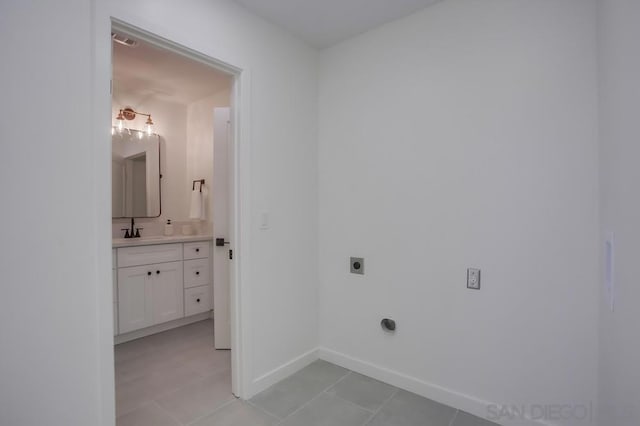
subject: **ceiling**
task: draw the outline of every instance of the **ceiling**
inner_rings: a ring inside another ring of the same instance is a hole
[[[235,0],[262,17],[284,28],[313,46],[319,48],[325,48],[385,23],[412,14],[418,10],[443,0]]]
[[[116,104],[121,97],[140,104],[152,99],[156,99],[183,104],[187,104],[206,97],[229,87],[233,81],[231,77],[211,67],[167,50],[161,49],[140,41],[136,47],[129,47],[113,42],[113,96]]]

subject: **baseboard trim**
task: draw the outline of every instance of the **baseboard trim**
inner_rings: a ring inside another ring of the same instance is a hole
[[[462,393],[431,383],[417,379],[408,375],[370,363],[321,346],[317,351],[318,358],[335,364],[419,395],[432,400],[461,410],[482,418],[486,418],[488,405],[501,405]],[[500,422],[504,426],[558,426],[551,423],[536,420],[530,419],[516,419]]]
[[[114,336],[114,345],[123,343],[172,329],[211,318],[212,318],[212,311],[209,311],[164,323],[127,333]]]
[[[249,398],[273,385],[307,366],[318,359],[318,348],[311,349],[313,350],[308,351],[286,363],[264,374],[253,380]]]

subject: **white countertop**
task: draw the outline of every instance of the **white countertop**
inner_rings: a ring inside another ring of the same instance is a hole
[[[213,235],[175,235],[173,236],[153,236],[137,238],[131,238],[127,239],[123,238],[112,238],[112,247],[115,248],[150,245],[176,243],[195,242],[213,240]]]

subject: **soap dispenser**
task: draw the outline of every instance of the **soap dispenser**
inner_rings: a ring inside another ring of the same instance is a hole
[[[173,227],[173,226],[170,219],[168,219],[166,225],[165,224],[164,235],[167,236],[172,236],[174,232]]]

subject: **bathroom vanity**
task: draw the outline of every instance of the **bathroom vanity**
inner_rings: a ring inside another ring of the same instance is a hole
[[[212,236],[192,236],[156,237],[133,239],[113,239],[113,269],[114,325],[115,343],[120,343],[204,319],[209,318],[212,307]]]

